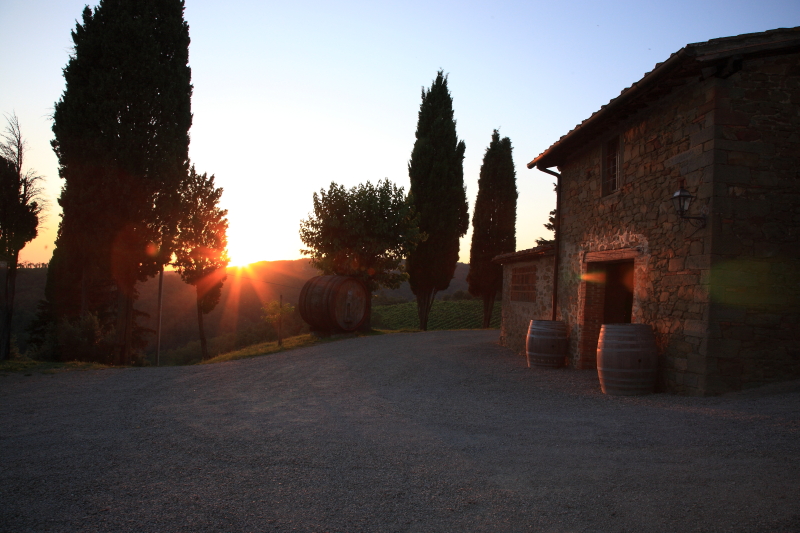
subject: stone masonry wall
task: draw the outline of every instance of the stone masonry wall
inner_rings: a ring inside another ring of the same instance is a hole
[[[715,100],[704,108],[707,124],[715,129],[716,137],[706,142],[714,151],[713,223],[715,236],[711,251],[711,308],[706,391],[717,393],[754,386],[772,381],[800,376],[800,53],[743,61],[741,70],[724,80],[717,80]]]
[[[590,367],[595,363],[591,357],[596,341],[594,331],[584,337],[585,295],[595,281],[589,275],[587,257],[592,253],[616,250],[625,251],[634,258],[634,279],[633,322],[651,324],[655,330],[659,351],[659,385],[661,390],[692,394],[704,393],[705,362],[708,351],[708,291],[711,243],[711,227],[701,229],[677,217],[670,198],[683,178],[688,190],[697,197],[689,214],[696,215],[711,205],[713,152],[704,148],[705,139],[714,137],[713,125],[706,124],[700,108],[715,98],[714,80],[692,80],[610,130],[607,136],[577,153],[562,166],[562,235],[559,301],[559,317],[567,322],[570,332],[570,360],[574,367]],[[602,145],[615,134],[621,136],[623,154],[620,190],[602,197],[601,176]]]
[[[530,260],[503,264],[502,324],[501,322],[501,343],[515,352],[524,356],[528,328],[531,320],[547,320],[551,319],[552,299],[553,264],[554,258],[552,254],[537,257]],[[523,268],[526,267],[536,267],[536,297],[534,302],[511,301],[510,295],[512,284],[511,276],[513,268]]]

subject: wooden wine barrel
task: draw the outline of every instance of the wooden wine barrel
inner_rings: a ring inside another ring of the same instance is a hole
[[[563,321],[531,320],[526,341],[526,351],[528,362],[528,367],[558,368],[564,366],[567,352],[567,330],[566,325]]]
[[[654,392],[657,370],[657,351],[652,326],[644,324],[605,324],[601,327],[597,350],[597,367],[599,379],[603,393],[611,395],[642,395]]]
[[[299,300],[299,310],[302,318],[315,330],[325,332],[351,332],[359,328],[367,318],[368,304],[370,295],[364,283],[357,278],[348,276],[329,276],[316,276],[308,280],[302,289]]]

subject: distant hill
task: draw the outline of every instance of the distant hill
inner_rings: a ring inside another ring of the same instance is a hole
[[[232,267],[227,269],[228,277],[224,283],[220,302],[214,310],[203,318],[208,338],[243,330],[254,325],[261,320],[261,307],[267,302],[278,299],[282,294],[284,302],[296,305],[302,288],[306,281],[318,273],[309,266],[308,260],[259,262],[242,268]],[[182,282],[177,272],[164,272],[164,287],[162,325],[162,349],[167,350],[181,346],[198,338],[195,288]],[[145,313],[149,316],[139,320],[140,325],[156,330],[158,278],[154,277],[138,286],[140,296],[135,307]],[[150,348],[155,349],[152,342]]]
[[[206,333],[209,338],[244,330],[261,321],[261,308],[264,303],[277,299],[283,294],[283,301],[296,306],[303,286],[307,280],[319,274],[310,265],[308,259],[281,261],[266,261],[255,263],[243,268],[233,267],[227,269],[228,277],[223,287],[220,304],[205,319]],[[194,288],[182,282],[177,272],[165,272],[164,278],[162,332],[162,349],[167,350],[177,348],[197,339],[196,296]],[[44,287],[46,279],[46,268],[19,269],[13,331],[21,351],[26,348],[26,329],[35,315],[38,302],[44,298]],[[136,287],[140,297],[134,306],[137,310],[147,314],[138,320],[141,325],[155,331],[156,323],[158,278],[154,277]],[[458,263],[454,277],[448,289],[438,294],[438,298],[467,288],[466,278],[469,268],[468,264]],[[384,295],[409,301],[415,299],[407,282],[395,290],[383,290]],[[147,351],[155,350],[152,335]]]

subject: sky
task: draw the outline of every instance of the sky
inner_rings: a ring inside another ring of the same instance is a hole
[[[186,0],[185,17],[190,27],[193,92],[190,156],[198,171],[216,175],[216,184],[224,188],[221,205],[228,210],[231,265],[242,265],[258,261],[300,258],[299,224],[312,210],[312,194],[335,182],[349,187],[386,178],[409,190],[407,164],[413,146],[422,88],[430,86],[439,68],[448,74],[459,138],[466,142],[464,173],[471,218],[482,159],[495,127],[512,141],[517,177],[517,250],[532,248],[537,238],[550,236],[543,226],[555,204],[552,177],[524,165],[685,44],[722,37],[800,25],[800,0],[617,1],[521,1],[285,2],[249,0]],[[87,2],[83,0],[0,0],[0,114],[17,114],[27,144],[27,166],[41,174],[49,207],[38,237],[21,251],[20,261],[46,262],[50,259],[59,222],[58,198],[62,184],[55,155],[50,147],[53,107],[65,88],[62,72],[71,52],[71,33]],[[468,262],[471,229],[461,241],[461,261]]]

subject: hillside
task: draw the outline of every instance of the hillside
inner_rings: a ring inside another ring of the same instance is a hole
[[[309,259],[287,261],[267,261],[255,263],[243,268],[235,267],[228,268],[228,278],[223,287],[220,304],[205,318],[206,332],[208,338],[251,330],[260,322],[262,305],[283,295],[284,302],[296,305],[302,288],[305,282],[319,273],[309,265]],[[183,283],[176,272],[165,272],[164,283],[162,332],[162,350],[176,349],[198,338],[194,287]],[[46,279],[46,268],[19,269],[13,333],[21,350],[26,348],[26,328],[35,315],[38,302],[44,298],[44,287]],[[136,287],[140,295],[135,308],[146,314],[138,319],[139,324],[154,331],[157,306],[158,278],[152,278]],[[438,298],[467,288],[466,278],[469,268],[467,264],[459,263],[449,289],[438,294]],[[399,289],[381,291],[387,296],[410,301],[414,298],[408,283],[404,283]],[[154,350],[153,334],[147,352]]]
[[[232,267],[227,269],[228,277],[223,286],[220,302],[214,310],[203,318],[208,338],[248,329],[260,322],[262,305],[283,295],[284,302],[296,304],[301,290],[306,281],[318,273],[308,265],[308,260],[278,261],[254,263],[244,268]],[[196,295],[195,288],[182,282],[177,272],[164,272],[164,286],[162,331],[162,349],[177,348],[198,338],[196,311]],[[147,313],[148,317],[138,320],[142,326],[155,330],[157,309],[158,279],[153,278],[138,286],[140,297],[136,305],[137,310]],[[152,342],[150,348],[155,349]]]

